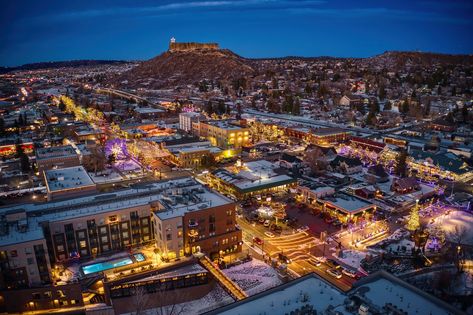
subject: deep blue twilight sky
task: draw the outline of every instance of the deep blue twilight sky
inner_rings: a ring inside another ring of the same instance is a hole
[[[416,50],[449,53],[473,53],[473,0],[374,0],[363,1],[343,0],[201,0],[173,0],[161,1],[139,0],[107,0],[103,1],[79,0],[0,0],[0,65],[10,66],[33,62],[78,59],[148,59],[166,50],[169,39],[173,36],[179,41],[217,42],[245,57],[265,57],[293,55],[306,56],[318,56],[322,55],[363,57],[378,54],[388,50]]]

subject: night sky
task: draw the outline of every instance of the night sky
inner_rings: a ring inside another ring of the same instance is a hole
[[[315,1],[266,0],[178,1],[110,0],[106,1],[72,0],[36,0],[26,1],[0,0],[0,65],[11,66],[34,62],[79,59],[148,59],[166,50],[169,40],[173,35],[178,41],[217,42],[224,48],[228,48],[245,57],[274,57],[291,55],[304,56],[318,56],[363,57],[375,55],[388,50],[413,50],[469,54],[473,54],[473,1],[437,0],[433,1],[403,0],[345,1],[339,0]]]

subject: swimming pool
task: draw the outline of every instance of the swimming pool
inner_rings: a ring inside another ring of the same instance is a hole
[[[85,275],[87,275],[93,273],[101,272],[102,271],[111,269],[128,265],[133,264],[132,258],[128,257],[124,257],[122,258],[113,260],[89,265],[85,266],[82,266],[82,270]]]
[[[141,253],[138,253],[133,255],[135,258],[136,262],[141,262],[145,260],[145,256]]]

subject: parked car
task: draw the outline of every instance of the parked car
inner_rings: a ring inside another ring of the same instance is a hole
[[[310,264],[317,267],[321,265],[321,261],[315,258],[309,258],[308,261]]]
[[[359,277],[356,272],[353,271],[349,269],[343,268],[342,271],[342,273],[351,278],[358,279]]]
[[[270,220],[265,220],[263,224],[265,227],[269,227],[271,223]]]
[[[265,220],[264,218],[259,218],[258,221],[259,223],[264,224]]]
[[[272,238],[276,237],[275,236],[275,234],[269,231],[267,231],[264,233],[267,237]]]
[[[254,237],[253,240],[253,242],[259,245],[262,245],[264,243],[263,240],[258,237]]]
[[[327,269],[326,272],[330,275],[338,279],[340,279],[342,277],[342,273],[336,269],[332,268],[333,269]]]
[[[332,268],[337,269],[341,268],[340,264],[334,260],[332,259],[327,259],[326,264]]]
[[[335,220],[332,224],[335,226],[339,226],[343,224],[338,220]]]

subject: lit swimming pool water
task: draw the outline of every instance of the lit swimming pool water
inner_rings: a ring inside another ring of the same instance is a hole
[[[98,263],[85,266],[82,266],[82,270],[85,275],[111,269],[128,265],[133,264],[133,260],[129,257],[125,257],[123,258],[117,259],[109,261],[103,262]]]
[[[141,253],[138,253],[133,255],[135,258],[137,262],[141,262],[145,260],[145,256]]]

